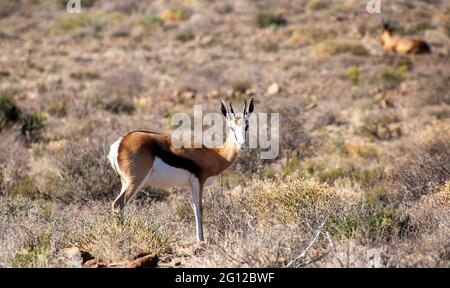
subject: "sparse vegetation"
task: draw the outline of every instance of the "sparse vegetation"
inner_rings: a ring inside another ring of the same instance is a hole
[[[400,65],[398,66],[385,68],[385,69],[381,71],[380,75],[380,79],[385,86],[389,87],[395,87],[401,83],[405,78],[407,74],[408,70],[407,66],[405,65]]]
[[[327,40],[320,43],[315,46],[313,50],[314,55],[318,57],[330,57],[341,54],[349,54],[358,56],[362,56],[367,54],[366,50],[358,41],[339,39],[335,39],[331,40]]]
[[[165,22],[177,22],[184,21],[190,18],[191,14],[191,10],[190,12],[187,8],[180,6],[176,6],[168,9],[163,10],[160,14],[160,18]]]
[[[355,65],[354,65],[349,68],[348,69],[346,74],[348,79],[352,84],[353,85],[358,85],[360,80],[360,73],[359,68]]]
[[[7,125],[11,123],[13,123],[19,120],[20,112],[19,108],[16,105],[12,98],[6,96],[2,96],[1,98],[0,96],[0,130],[2,130]]]
[[[110,262],[119,262],[136,256],[143,253],[154,253],[158,254],[164,251],[167,244],[167,233],[162,225],[156,222],[154,215],[150,215],[143,210],[135,207],[133,211],[129,211],[126,215],[115,215],[108,211],[103,211],[103,215],[99,213],[94,216],[90,215],[82,220],[81,234],[76,236],[82,248],[91,253],[95,258]]]
[[[317,11],[326,9],[330,7],[330,3],[326,1],[320,0],[312,0],[308,1],[305,7],[307,11]]]
[[[265,28],[271,26],[277,27],[278,26],[284,26],[287,24],[287,20],[285,19],[283,15],[278,15],[268,11],[262,11],[257,14],[255,20],[256,25],[261,28]]]

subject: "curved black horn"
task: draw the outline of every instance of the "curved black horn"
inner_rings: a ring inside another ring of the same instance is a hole
[[[247,112],[247,103],[245,99],[244,100],[244,106],[243,113],[246,114]]]
[[[233,114],[235,114],[234,110],[232,106],[232,102],[230,100],[230,112]]]

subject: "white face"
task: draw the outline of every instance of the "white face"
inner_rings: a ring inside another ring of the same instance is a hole
[[[228,135],[232,136],[238,148],[241,149],[245,148],[246,138],[249,122],[248,118],[251,112],[252,113],[254,109],[254,103],[253,98],[250,101],[248,107],[246,100],[244,103],[244,108],[242,113],[235,113],[230,102],[230,109],[228,110],[222,100],[221,105],[221,110],[222,114],[226,117],[226,121],[228,128]]]
[[[246,138],[248,127],[248,117],[243,117],[242,113],[237,113],[239,114],[235,114],[232,118],[227,118],[227,125],[229,130],[228,133],[232,133],[234,137],[233,136],[234,140],[239,148],[241,149],[245,148]]]

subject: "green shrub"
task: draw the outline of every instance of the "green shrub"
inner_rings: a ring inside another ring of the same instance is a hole
[[[401,65],[393,67],[388,67],[381,71],[380,76],[380,81],[386,86],[392,88],[397,86],[404,80],[406,76],[408,71],[408,67],[405,65]]]
[[[135,111],[135,107],[131,100],[122,98],[120,97],[113,97],[110,99],[108,99],[99,103],[100,107],[101,107],[105,110],[116,114],[131,114]]]
[[[330,57],[341,54],[346,54],[346,53],[359,56],[368,55],[366,50],[359,41],[339,39],[330,39],[332,40],[327,40],[320,43],[316,45],[313,49],[313,53],[318,57]]]
[[[45,234],[39,239],[37,239],[36,243],[32,243],[31,247],[24,249],[20,251],[16,252],[15,256],[11,264],[12,267],[17,268],[37,267],[46,265],[44,263],[48,261],[47,259],[51,252],[51,240],[52,234]]]
[[[340,238],[355,239],[360,243],[366,245],[374,244],[377,245],[388,242],[392,240],[408,236],[411,231],[415,229],[411,224],[409,216],[404,211],[397,209],[392,205],[384,206],[379,203],[371,204],[363,202],[351,205],[332,215],[327,225],[327,231],[335,238]]]
[[[195,39],[195,34],[189,31],[185,32],[183,32],[176,35],[176,40],[182,42],[188,42],[194,39]]]
[[[109,23],[110,19],[107,15],[99,12],[86,12],[78,14],[68,14],[57,18],[54,22],[52,26],[52,32],[57,34],[60,33],[68,32],[76,30],[82,28],[91,27],[89,26],[103,27]]]
[[[306,4],[305,9],[308,11],[315,11],[324,10],[330,7],[330,3],[326,1],[320,0],[311,0]]]
[[[8,124],[13,123],[19,120],[20,116],[20,110],[17,106],[14,101],[11,97],[4,96],[0,96],[0,130],[1,130],[7,126]]]
[[[265,28],[271,26],[277,27],[279,26],[283,26],[287,25],[287,20],[283,17],[285,16],[273,14],[273,13],[268,11],[264,11],[258,13],[255,18],[255,22],[257,26],[261,28]]]
[[[34,112],[32,113],[26,114],[22,117],[21,122],[22,122],[21,129],[22,134],[24,135],[28,143],[35,142],[39,140],[40,139],[42,130],[45,126],[45,120],[46,118],[42,113],[38,112]]]
[[[449,21],[445,23],[444,28],[445,34],[448,35],[446,36],[450,38],[450,21]]]
[[[240,93],[244,93],[249,89],[251,88],[251,84],[249,81],[245,80],[238,80],[231,83],[231,87],[234,92]]]
[[[346,76],[347,74],[347,78],[352,84],[353,85],[357,85],[359,84],[360,76],[360,72],[358,66],[354,65],[347,70]]]
[[[293,44],[308,44],[308,45],[317,43],[319,41],[324,41],[324,40],[336,37],[337,35],[336,31],[330,29],[326,29],[319,27],[304,27],[298,28],[293,30],[290,35],[289,42]]]
[[[142,25],[148,30],[153,30],[161,26],[164,22],[158,14],[151,13],[147,13],[140,16],[138,22]]]

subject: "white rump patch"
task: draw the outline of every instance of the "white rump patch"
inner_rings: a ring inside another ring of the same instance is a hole
[[[123,138],[124,137],[120,137],[119,139],[112,144],[110,146],[109,155],[108,153],[108,158],[114,170],[120,175],[120,169],[118,163],[118,152],[120,144]]]

